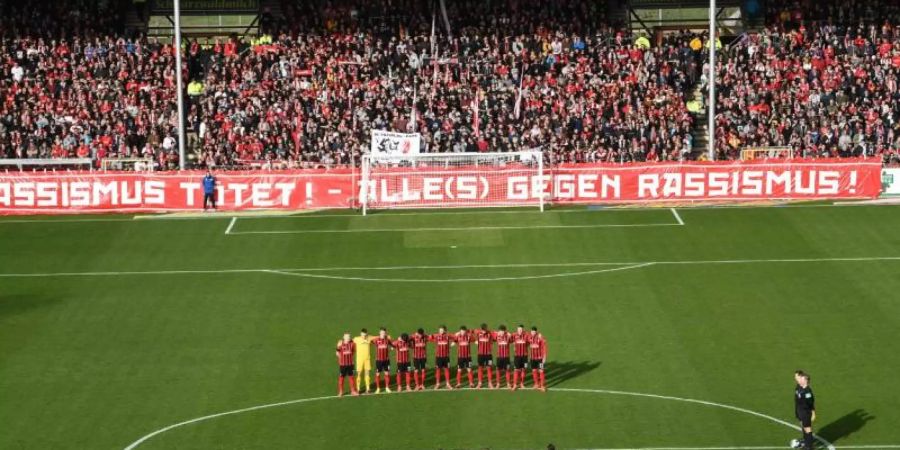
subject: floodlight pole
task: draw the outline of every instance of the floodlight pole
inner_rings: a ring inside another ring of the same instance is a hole
[[[184,120],[184,102],[182,73],[181,36],[180,13],[180,0],[174,0],[174,11],[175,50],[177,105],[178,122],[177,123],[179,161],[179,170],[185,170],[185,143]]]
[[[715,94],[716,72],[715,68],[716,62],[716,0],[710,0],[709,15],[709,38],[708,42],[709,48],[709,79],[708,106],[707,110],[708,116],[708,157],[711,161],[716,159],[715,146],[716,141],[715,124],[716,99]]]

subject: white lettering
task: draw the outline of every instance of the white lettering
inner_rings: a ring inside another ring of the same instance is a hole
[[[785,194],[790,194],[792,191],[790,182],[791,180],[791,172],[787,171],[780,172],[772,171],[768,171],[766,174],[766,182],[765,195],[771,195],[776,194],[780,195]],[[782,186],[780,191],[776,193],[775,188],[776,184]]]
[[[620,198],[621,194],[621,177],[618,175],[609,176],[604,174],[601,179],[601,195],[603,199],[610,198],[609,192],[609,188],[613,190],[612,198]]]
[[[762,195],[762,190],[764,173],[760,171],[750,171],[748,170],[743,172],[743,195],[750,196]]]
[[[819,171],[819,184],[818,195],[835,195],[839,193],[839,187],[840,173],[836,171]]]
[[[52,206],[50,207],[58,206],[57,199],[57,184],[52,182],[38,182],[36,185],[37,206]]]
[[[424,200],[442,200],[442,185],[443,183],[441,178],[431,177],[426,177],[423,181],[423,190],[422,194]]]
[[[281,205],[286,207],[290,205],[290,197],[292,193],[295,188],[295,184],[291,183],[276,183],[275,187],[281,191],[280,199]],[[311,195],[308,195],[308,199],[312,197]]]
[[[196,183],[180,182],[179,187],[185,191],[186,201],[186,206],[190,207],[195,205],[195,196],[200,187],[200,183]]]
[[[145,191],[144,200],[146,204],[165,205],[165,184],[163,181],[155,180],[145,182]]]
[[[640,174],[638,177],[638,197],[641,198],[647,197],[658,198],[659,194],[658,192],[660,180],[657,174]]]
[[[251,205],[255,207],[270,207],[274,205],[274,202],[270,200],[272,185],[271,183],[254,183],[252,186],[251,201]]]

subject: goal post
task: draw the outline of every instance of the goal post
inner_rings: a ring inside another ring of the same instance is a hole
[[[363,216],[371,209],[466,208],[531,206],[543,211],[546,196],[543,155],[539,150],[518,152],[479,153],[365,154],[361,162],[361,179],[359,191],[360,206]]]

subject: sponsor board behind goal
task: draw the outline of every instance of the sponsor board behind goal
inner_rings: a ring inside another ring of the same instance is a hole
[[[529,175],[513,168],[495,167],[405,168],[391,170],[389,180],[375,174],[363,188],[359,173],[352,169],[219,173],[217,191],[220,210],[282,209],[289,210],[357,207],[361,189],[387,207],[472,207],[530,205],[541,195],[554,204],[642,203],[668,201],[753,201],[768,200],[869,199],[879,197],[884,179],[880,162],[866,159],[814,160],[794,160],[785,161],[615,165],[605,164],[582,164],[548,168],[542,176]],[[87,172],[47,173],[12,172],[0,175],[0,214],[70,213],[77,212],[150,212],[200,209],[203,205],[201,182],[204,172],[163,173],[107,173]]]

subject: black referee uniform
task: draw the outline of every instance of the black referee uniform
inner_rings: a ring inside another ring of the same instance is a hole
[[[796,417],[800,422],[802,428],[812,428],[812,416],[815,409],[815,398],[812,390],[810,386],[802,387],[798,384],[795,388],[794,398],[795,402],[795,413]],[[803,444],[805,449],[813,449],[814,443],[812,433],[807,433],[803,431]]]

